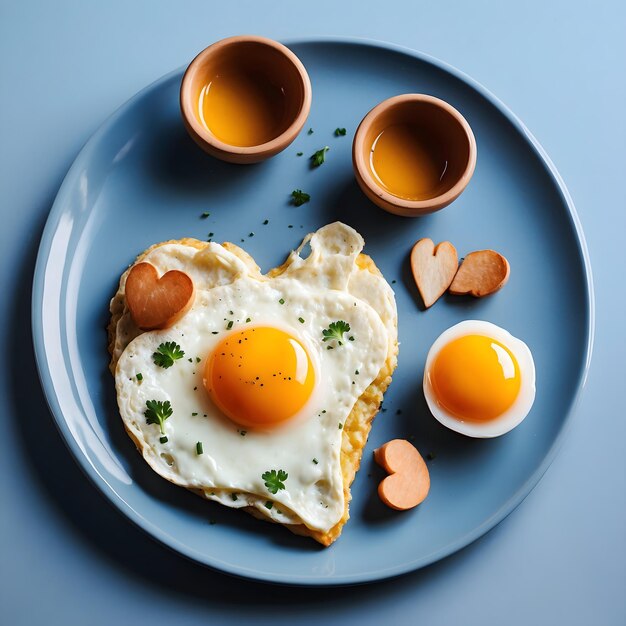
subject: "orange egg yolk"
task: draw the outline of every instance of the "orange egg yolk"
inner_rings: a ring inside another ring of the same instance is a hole
[[[253,327],[231,333],[220,341],[207,361],[204,376],[204,385],[214,403],[232,420],[240,425],[250,427],[271,427],[282,423],[297,415],[310,398],[315,384],[315,374],[310,356],[301,342],[285,331],[271,327]]]
[[[519,367],[516,359],[509,349],[499,342],[489,337],[477,335],[469,335],[455,339],[442,348],[435,359],[429,375],[436,398],[447,411],[458,418],[469,421],[484,422],[497,418],[510,408],[515,401],[520,389],[521,380]]]

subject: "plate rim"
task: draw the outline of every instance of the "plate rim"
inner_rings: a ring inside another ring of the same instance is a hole
[[[62,182],[51,208],[40,240],[34,272],[31,296],[31,328],[36,365],[41,385],[51,414],[62,439],[83,472],[106,498],[113,505],[130,521],[164,546],[193,561],[216,571],[251,580],[277,584],[316,587],[338,586],[370,583],[395,577],[430,565],[464,548],[493,528],[519,506],[541,479],[556,456],[570,427],[587,380],[592,356],[595,331],[595,302],[591,262],[581,222],[570,194],[560,174],[542,146],[520,119],[495,95],[475,79],[453,66],[431,55],[405,46],[370,38],[330,36],[324,37],[286,38],[280,40],[285,46],[324,45],[345,45],[368,47],[397,53],[434,66],[464,83],[493,105],[526,140],[555,184],[565,206],[576,237],[576,245],[583,268],[587,319],[583,366],[579,370],[574,394],[555,438],[542,461],[521,487],[514,492],[493,515],[471,531],[446,546],[423,557],[392,567],[363,574],[350,574],[329,579],[305,575],[277,575],[211,559],[181,543],[132,507],[98,471],[80,448],[65,419],[50,372],[49,362],[43,338],[43,301],[45,271],[50,254],[51,244],[58,222],[64,211],[65,200],[71,190],[79,172],[100,140],[133,103],[158,86],[184,71],[185,66],[174,69],[145,86],[115,109],[86,141],[76,156]]]

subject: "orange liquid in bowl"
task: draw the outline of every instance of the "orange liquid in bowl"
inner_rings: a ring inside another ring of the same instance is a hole
[[[370,154],[370,166],[374,176],[382,187],[393,195],[410,200],[423,200],[435,197],[446,190],[449,186],[446,177],[449,162],[433,138],[417,126],[401,122],[385,128],[374,140]]]
[[[273,83],[260,72],[225,66],[201,90],[199,95],[198,110],[201,123],[219,140],[230,145],[242,147],[258,146],[274,139],[284,130],[286,109],[284,88]]]

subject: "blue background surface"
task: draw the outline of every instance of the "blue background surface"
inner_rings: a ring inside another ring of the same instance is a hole
[[[626,433],[623,404],[624,294],[616,283],[625,267],[621,245],[626,227],[626,193],[619,188],[625,168],[626,126],[624,120],[626,44],[622,35],[626,12],[616,1],[589,8],[562,3],[425,3],[389,1],[375,7],[373,3],[238,3],[233,8],[186,1],[184,13],[172,3],[4,3],[0,9],[0,244],[4,255],[0,276],[7,295],[0,325],[6,355],[0,385],[4,428],[0,444],[2,620],[12,624],[59,623],[226,623],[235,621],[266,623],[388,623],[573,624],[622,624],[626,618],[626,543],[626,470],[622,445]],[[451,63],[484,84],[516,112],[547,150],[568,185],[585,229],[594,271],[597,303],[596,346],[588,385],[559,457],[527,500],[492,532],[462,552],[434,566],[396,580],[365,587],[327,590],[285,589],[243,582],[207,571],[167,551],[132,526],[106,502],[81,473],[55,430],[37,381],[30,340],[30,284],[40,233],[60,182],[82,144],[108,114],[146,84],[186,62],[207,43],[224,36],[251,31],[277,38],[323,35],[350,35],[383,39],[416,48]]]

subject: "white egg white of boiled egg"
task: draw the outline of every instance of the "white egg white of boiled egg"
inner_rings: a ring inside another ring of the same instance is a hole
[[[454,431],[474,438],[491,438],[505,434],[520,424],[529,413],[535,399],[535,368],[531,351],[525,343],[497,325],[482,320],[466,320],[447,329],[433,343],[428,353],[424,370],[423,387],[426,400],[431,413],[440,423]],[[502,405],[503,397],[511,404],[502,412],[485,418],[476,419],[476,413],[485,410],[487,415]],[[508,399],[510,381],[517,379],[519,386],[518,391]],[[489,338],[487,342],[470,337]],[[437,361],[445,348],[444,358]]]

